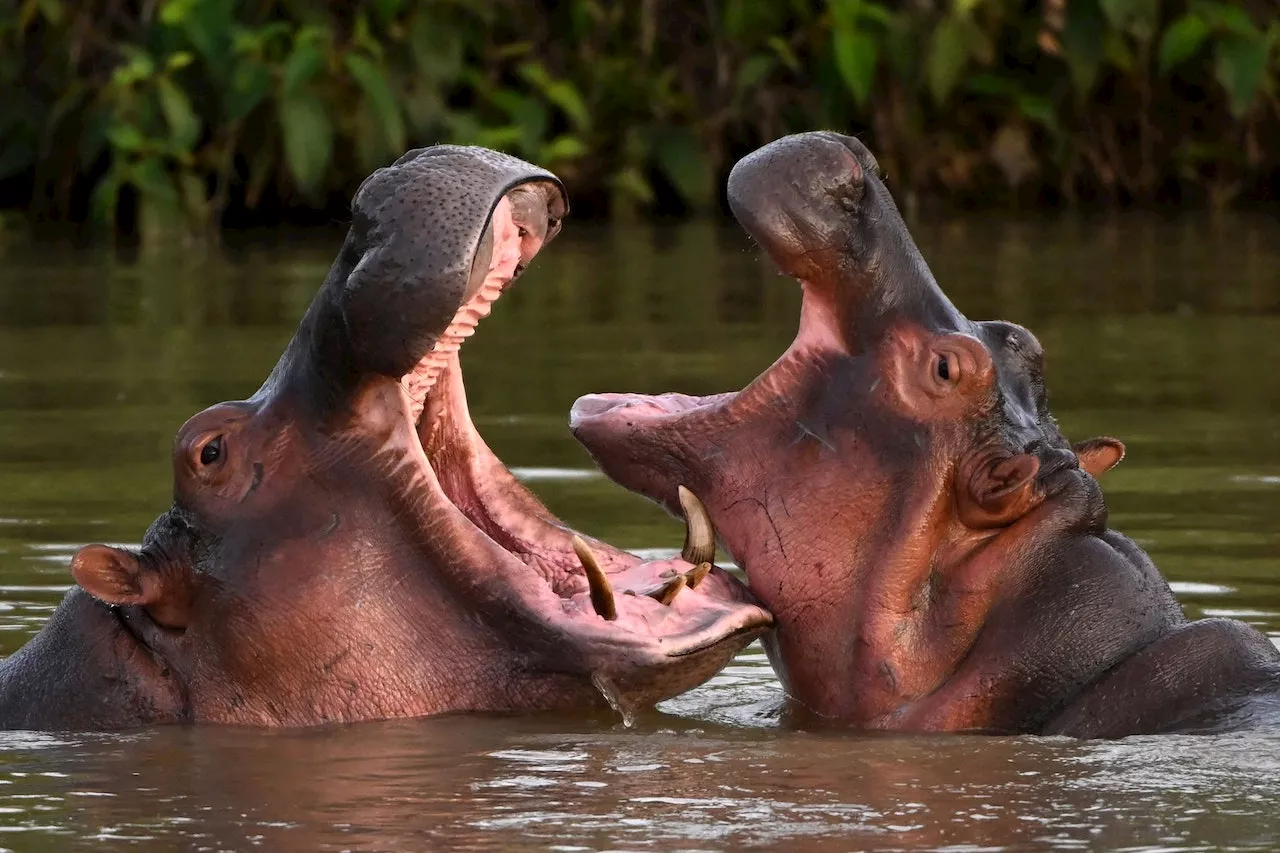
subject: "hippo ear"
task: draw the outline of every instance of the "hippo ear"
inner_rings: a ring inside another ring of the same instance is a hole
[[[1081,468],[1095,478],[1115,467],[1125,457],[1125,445],[1117,439],[1103,436],[1075,443],[1072,448],[1079,458]]]
[[[1035,479],[1040,467],[1039,458],[1029,454],[1020,454],[997,460],[976,470],[969,479],[967,492],[961,490],[959,508],[961,520],[970,527],[981,528],[999,527],[1011,523],[1029,510],[1035,502]]]
[[[125,550],[104,545],[90,545],[81,549],[72,559],[71,572],[78,585],[91,595],[105,603],[118,606],[133,605],[143,606],[157,623],[169,628],[179,629],[187,627],[190,596],[189,584],[179,571],[160,572],[143,565],[135,554]]]

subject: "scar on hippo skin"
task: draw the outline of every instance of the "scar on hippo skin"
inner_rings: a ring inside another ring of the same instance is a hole
[[[826,132],[785,137],[740,160],[729,177],[728,198],[733,214],[779,269],[800,282],[802,301],[797,337],[779,359],[741,391],[701,398],[686,395],[592,394],[577,400],[570,414],[570,428],[608,477],[677,513],[677,486],[691,487],[705,504],[722,544],[747,574],[750,587],[776,618],[776,629],[761,640],[789,696],[812,712],[865,728],[1062,734],[1101,738],[1140,733],[1219,731],[1280,723],[1280,652],[1257,631],[1231,619],[1189,622],[1152,560],[1131,540],[1109,529],[1099,478],[1123,459],[1124,444],[1109,436],[1069,443],[1048,408],[1042,347],[1030,331],[1007,322],[968,320],[939,289],[879,176],[874,156],[856,139]],[[816,423],[825,441],[796,440]]]
[[[84,547],[72,559],[73,588],[38,635],[0,666],[0,728],[107,729],[176,722],[293,726],[457,712],[640,708],[690,689],[713,675],[773,622],[742,584],[721,569],[680,558],[650,562],[572,530],[548,511],[491,452],[470,421],[458,352],[504,291],[560,229],[569,204],[557,177],[520,160],[486,149],[441,146],[413,151],[367,178],[353,199],[351,228],[326,279],[276,366],[252,398],[213,406],[182,425],[173,447],[174,504],[153,522],[136,551],[97,544]],[[714,552],[714,533],[704,513],[689,522],[697,553]]]

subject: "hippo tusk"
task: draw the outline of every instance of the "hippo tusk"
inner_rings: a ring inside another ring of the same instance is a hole
[[[686,574],[689,588],[696,588],[701,581],[710,573],[712,566],[711,562],[702,562]]]
[[[688,585],[688,580],[686,576],[682,574],[677,576],[660,588],[650,593],[649,596],[664,605],[670,605],[678,593]]]
[[[595,556],[583,539],[575,535],[572,539],[572,546],[584,568],[589,587],[590,600],[596,613],[607,621],[614,621],[617,617],[614,595],[606,575],[600,566]]]
[[[704,504],[688,489],[681,484],[678,488],[678,498],[685,515],[686,527],[686,538],[681,554],[683,559],[692,564],[710,563],[714,560],[716,547],[714,528]]]

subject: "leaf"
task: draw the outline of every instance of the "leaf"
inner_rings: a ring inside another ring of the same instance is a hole
[[[1021,85],[1015,80],[992,73],[984,72],[968,78],[965,85],[965,89],[972,94],[1015,98],[1021,93]]]
[[[106,136],[111,146],[119,151],[134,152],[142,149],[146,144],[146,140],[140,129],[136,125],[116,122],[109,126],[106,132]]]
[[[1220,2],[1199,2],[1194,4],[1194,10],[1209,23],[1212,27],[1226,30],[1237,35],[1248,36],[1259,35],[1259,30],[1246,10],[1238,5]]]
[[[714,199],[715,183],[713,170],[706,152],[692,132],[686,128],[676,128],[658,132],[654,152],[658,167],[686,204],[696,209],[704,209],[710,206]]]
[[[552,140],[542,148],[541,155],[539,159],[549,165],[575,160],[586,155],[589,151],[588,147],[577,137],[566,135],[561,135]]]
[[[833,46],[837,67],[848,89],[852,93],[857,104],[861,105],[865,103],[870,94],[878,58],[877,46],[868,34],[854,30],[834,30],[833,35]]]
[[[175,148],[184,152],[190,152],[201,134],[202,122],[194,111],[189,100],[184,92],[168,78],[164,76],[157,78],[157,93],[162,111],[170,130],[171,141]]]
[[[355,125],[346,136],[354,138],[356,161],[362,171],[369,172],[386,163],[390,159],[394,159],[379,125],[380,121],[369,100],[365,99],[359,103],[354,116]],[[401,152],[395,151],[396,156]]]
[[[127,87],[150,77],[155,72],[155,63],[151,56],[145,52],[131,46],[126,45],[121,48],[129,57],[128,61],[116,67],[112,73],[112,83],[122,87]]]
[[[648,181],[639,170],[634,167],[627,167],[614,174],[610,183],[615,194],[647,204],[653,203],[654,198],[653,191]]]
[[[406,148],[406,132],[403,114],[384,70],[368,58],[355,54],[348,54],[344,61],[346,68],[364,93],[375,113],[387,144],[396,152]]]
[[[171,0],[162,7],[161,19],[168,25],[178,27],[189,43],[205,59],[205,69],[216,79],[224,81],[233,67],[229,51],[235,30],[234,17],[234,4],[217,0],[198,0],[188,3],[183,0]]]
[[[967,33],[961,19],[955,16],[948,16],[939,23],[934,31],[926,68],[928,84],[935,103],[941,104],[947,99],[958,82],[970,58]]]
[[[1107,32],[1107,26],[1097,0],[1071,0],[1067,7],[1067,17],[1062,36],[1064,58],[1068,65],[1077,98],[1085,98],[1092,89],[1102,62],[1105,50],[1104,37]]]
[[[168,26],[176,26],[184,23],[195,7],[199,5],[200,0],[166,0],[161,5],[159,16],[161,22]]]
[[[371,4],[374,8],[380,20],[385,23],[392,21],[405,5],[405,0],[375,0]]]
[[[284,97],[279,104],[279,120],[282,133],[286,163],[299,187],[309,193],[316,191],[322,182],[332,156],[334,129],[322,104],[315,94],[307,90],[294,92]]]
[[[766,42],[778,57],[781,62],[791,71],[798,74],[802,72],[802,65],[792,48],[785,40],[778,36],[771,36]]]
[[[238,121],[249,115],[268,95],[272,80],[270,70],[260,62],[250,59],[243,59],[238,61],[232,74],[230,87],[224,96],[223,112],[228,122]]]
[[[460,36],[454,31],[433,25],[428,13],[420,10],[414,17],[409,27],[409,43],[414,61],[419,73],[430,80],[442,82],[453,82],[463,70],[463,46]]]
[[[540,63],[530,62],[521,64],[519,69],[521,76],[539,90],[544,97],[563,112],[578,129],[584,130],[591,126],[591,117],[586,105],[576,87],[569,81],[552,79]]]
[[[1193,13],[1187,13],[1175,21],[1166,29],[1159,46],[1158,59],[1158,66],[1160,75],[1167,75],[1173,68],[1194,56],[1201,47],[1210,33],[1210,27],[1204,19]]]
[[[519,130],[517,143],[525,156],[531,156],[541,144],[550,124],[550,117],[547,108],[537,98],[509,90],[497,90],[491,94],[492,100],[501,107],[510,119],[514,128]]]
[[[1055,134],[1060,133],[1060,127],[1053,102],[1047,97],[1025,93],[1016,96],[1015,102],[1021,115]]]
[[[865,21],[871,21],[888,27],[893,22],[893,15],[888,7],[872,2],[863,1],[860,5],[860,17]],[[976,5],[983,0],[968,0],[970,5]]]
[[[314,39],[300,37],[284,67],[282,82],[282,90],[285,95],[289,95],[299,90],[318,73],[324,62],[324,56]]]
[[[61,0],[37,0],[37,5],[43,17],[51,24],[56,26],[62,22],[65,12],[65,8]]]
[[[777,65],[778,61],[775,57],[765,54],[755,54],[750,57],[739,67],[736,79],[736,87],[739,92],[745,92],[756,88],[764,81]]]
[[[1126,32],[1143,41],[1149,40],[1154,34],[1160,10],[1160,0],[1100,0],[1100,7],[1113,27]]]
[[[854,31],[859,21],[862,4],[862,0],[827,0],[827,5],[836,31]]]
[[[1263,35],[1245,36],[1232,33],[1219,38],[1216,47],[1216,70],[1218,79],[1229,95],[1231,112],[1238,118],[1242,118],[1249,111],[1262,84],[1266,69],[1270,45],[1270,41]]]

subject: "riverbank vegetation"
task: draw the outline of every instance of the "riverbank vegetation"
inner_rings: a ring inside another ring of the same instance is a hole
[[[1275,0],[882,0],[367,0],[9,0],[0,11],[0,188],[4,204],[40,222],[80,222],[127,232],[214,234],[223,226],[339,218],[360,178],[410,147],[444,141],[503,148],[564,176],[579,211],[703,211],[717,206],[723,179],[736,158],[774,137],[801,129],[831,128],[858,135],[874,149],[894,191],[911,203],[936,199],[963,205],[1223,205],[1267,199],[1280,173],[1280,8]]]

